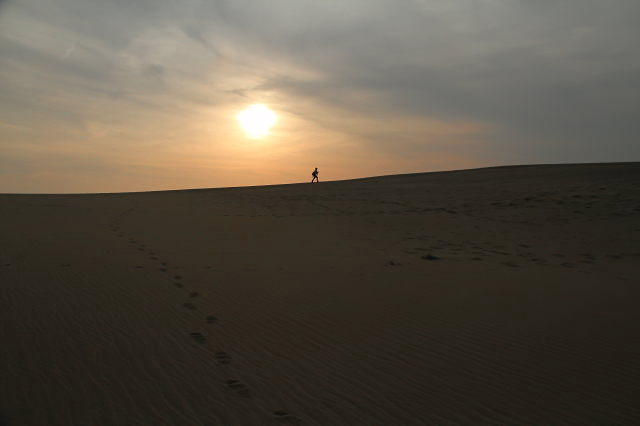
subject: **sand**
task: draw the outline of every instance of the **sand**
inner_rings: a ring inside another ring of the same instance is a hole
[[[522,166],[379,177],[357,180],[257,187],[117,194],[0,196],[0,424],[17,425],[254,425],[291,424],[312,425],[599,424],[640,424],[640,309],[640,163],[606,164]]]

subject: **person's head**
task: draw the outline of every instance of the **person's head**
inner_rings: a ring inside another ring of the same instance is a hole
[[[315,169],[316,170],[318,170],[317,166]]]

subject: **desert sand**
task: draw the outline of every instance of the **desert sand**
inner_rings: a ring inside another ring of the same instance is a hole
[[[541,424],[609,425],[640,424],[640,163],[518,166],[271,186],[116,194],[56,195],[0,195],[0,375],[0,424],[13,425],[374,425]]]

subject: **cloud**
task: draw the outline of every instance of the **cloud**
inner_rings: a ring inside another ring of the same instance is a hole
[[[136,146],[165,148],[182,137],[187,146],[202,145],[207,133],[219,152],[230,152],[234,132],[228,126],[230,110],[252,101],[268,103],[301,124],[282,131],[293,141],[296,129],[327,133],[333,140],[353,143],[399,164],[411,157],[439,154],[485,164],[500,162],[617,161],[639,157],[637,113],[640,108],[640,56],[638,52],[640,3],[634,0],[569,0],[532,2],[523,0],[411,0],[291,1],[199,0],[168,1],[26,0],[0,3],[0,123],[0,132],[14,144],[28,140],[34,152],[51,141],[64,140],[88,144],[99,154],[100,140],[109,141],[124,158],[137,155]],[[326,150],[340,150],[327,142]],[[185,148],[184,155],[197,155]],[[205,119],[210,125],[194,122]]]
[[[506,139],[502,146],[525,144],[528,152],[542,158],[550,144],[564,144],[577,160],[611,160],[611,144],[636,156],[640,152],[629,145],[637,136],[636,113],[640,106],[640,88],[634,76],[640,71],[640,58],[635,47],[640,38],[640,31],[632,18],[640,13],[640,4],[632,1],[597,2],[589,1],[535,2],[488,1],[435,2],[411,2],[371,1],[305,3],[299,7],[286,7],[280,2],[248,6],[241,2],[218,2],[214,14],[229,40],[239,40],[250,55],[276,58],[313,71],[320,77],[308,78],[279,74],[267,76],[254,90],[275,90],[299,98],[310,98],[343,112],[366,113],[375,121],[389,116],[406,114],[486,123],[501,130]],[[545,161],[555,161],[550,155]]]

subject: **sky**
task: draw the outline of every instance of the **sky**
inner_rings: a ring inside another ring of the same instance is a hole
[[[312,169],[318,166],[321,181],[371,176],[517,164],[640,161],[640,2],[636,0],[25,0],[0,0],[0,193],[112,192],[275,184],[310,181]],[[249,139],[237,123],[236,114],[252,104],[263,104],[277,115],[277,122],[267,137]]]

